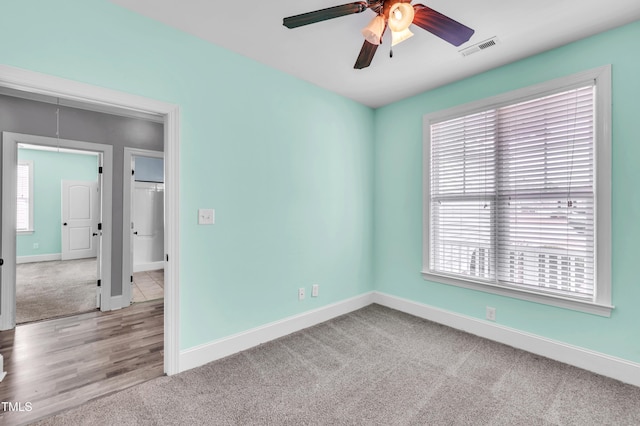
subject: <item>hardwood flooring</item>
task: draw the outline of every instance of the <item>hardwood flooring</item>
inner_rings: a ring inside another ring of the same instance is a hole
[[[163,299],[153,301],[133,304],[128,308],[104,313],[97,311],[59,319],[21,325],[12,330],[0,332],[0,352],[4,357],[4,369],[8,374],[0,384],[0,425],[26,424],[89,401],[163,375],[164,319]]]

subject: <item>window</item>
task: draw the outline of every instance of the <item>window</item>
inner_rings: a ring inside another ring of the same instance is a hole
[[[610,129],[610,68],[602,68],[425,117],[424,248],[423,274],[426,279],[579,310],[606,316],[610,315]]]
[[[19,160],[17,167],[17,231],[22,233],[33,232],[33,162]]]

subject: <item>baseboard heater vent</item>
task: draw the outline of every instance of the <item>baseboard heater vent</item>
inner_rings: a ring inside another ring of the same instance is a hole
[[[468,56],[470,55],[494,46],[498,44],[498,38],[495,36],[489,39],[488,39],[466,48],[459,51],[463,56]]]

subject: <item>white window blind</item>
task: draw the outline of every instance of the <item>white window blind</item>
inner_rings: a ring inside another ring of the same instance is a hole
[[[587,84],[535,99],[506,105],[430,123],[429,129],[428,218],[428,273],[469,281],[571,299],[592,302],[596,301],[595,266],[595,184],[594,180],[595,124],[595,84]]]
[[[498,243],[497,266],[500,282],[535,289],[540,289],[563,296],[593,300],[594,292],[594,86],[588,86],[500,109],[497,138],[498,164]]]
[[[32,180],[33,174],[33,163],[29,161],[19,161],[17,167],[17,231],[29,231],[33,230],[33,219],[32,208],[33,198],[32,193],[33,184]]]

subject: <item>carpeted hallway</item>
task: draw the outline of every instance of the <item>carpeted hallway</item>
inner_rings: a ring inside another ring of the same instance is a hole
[[[25,263],[16,265],[16,323],[19,324],[81,313],[96,309],[96,258],[74,260]]]
[[[40,425],[398,425],[640,425],[640,389],[620,382],[377,305],[372,305],[363,309],[195,369],[170,377],[164,376],[41,421]]]

